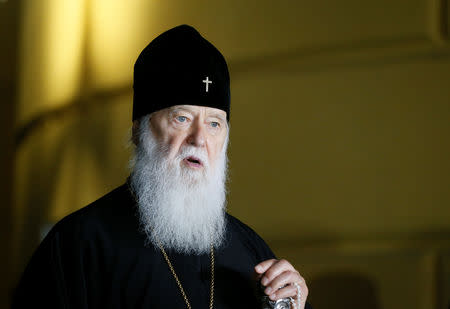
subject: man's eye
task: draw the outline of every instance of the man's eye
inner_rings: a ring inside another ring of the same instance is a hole
[[[211,126],[215,128],[219,127],[221,125],[217,122],[211,122]]]
[[[187,117],[183,116],[177,116],[176,119],[180,122],[185,122],[187,119]]]

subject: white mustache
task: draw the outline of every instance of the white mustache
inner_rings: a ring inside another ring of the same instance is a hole
[[[208,156],[206,150],[198,148],[194,146],[184,146],[176,157],[177,162],[178,161],[182,161],[187,157],[192,156],[197,158],[201,161],[205,168],[209,168]]]

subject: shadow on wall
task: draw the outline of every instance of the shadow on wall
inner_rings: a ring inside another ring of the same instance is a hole
[[[372,280],[360,274],[344,272],[337,272],[324,274],[310,280],[308,284],[310,292],[308,298],[314,309],[326,309],[330,308],[339,309],[357,308],[372,309],[380,309],[378,293]]]

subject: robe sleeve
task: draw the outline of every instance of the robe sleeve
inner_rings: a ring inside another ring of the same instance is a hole
[[[238,231],[241,236],[243,240],[244,244],[247,248],[253,255],[255,259],[255,266],[261,262],[268,259],[277,258],[273,252],[267,244],[255,231],[245,224],[233,216],[229,215],[228,217],[230,221],[234,228]],[[311,303],[306,302],[305,309],[312,309]]]
[[[41,308],[86,308],[86,292],[84,280],[84,273],[82,263],[82,254],[80,246],[81,241],[74,232],[69,232],[60,229],[57,224],[49,233],[39,246],[33,255],[22,276],[17,287],[13,293],[12,306],[13,309],[34,307]]]
[[[68,308],[67,299],[67,293],[65,280],[61,262],[60,242],[60,236],[58,231],[48,236],[41,244],[33,255],[22,276],[13,296],[12,308],[24,308],[29,306],[51,308]]]

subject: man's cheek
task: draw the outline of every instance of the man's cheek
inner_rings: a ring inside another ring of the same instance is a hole
[[[182,146],[183,144],[181,140],[176,138],[172,138],[168,140],[166,146],[168,150],[169,155],[172,159],[176,157],[181,155],[182,151]]]

